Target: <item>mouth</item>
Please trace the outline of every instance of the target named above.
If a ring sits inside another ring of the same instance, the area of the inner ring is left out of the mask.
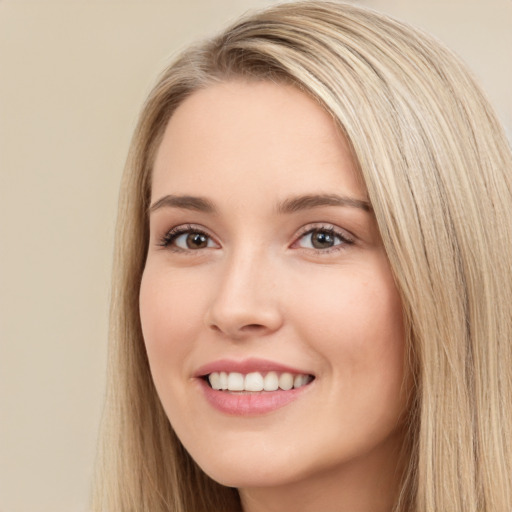
[[[196,381],[201,384],[199,388],[208,402],[214,409],[230,416],[237,416],[250,417],[269,414],[310,394],[309,391],[313,388],[312,383],[316,380],[315,376],[304,369],[294,368],[276,361],[257,358],[250,358],[242,360],[234,360],[228,358],[214,361],[199,368],[195,373]]]
[[[248,373],[221,371],[214,371],[214,372],[200,376],[208,385],[212,390],[235,393],[274,392],[279,390],[286,391],[303,387],[308,385],[314,380],[314,376],[309,374],[273,371],[263,372],[259,372],[255,371]]]

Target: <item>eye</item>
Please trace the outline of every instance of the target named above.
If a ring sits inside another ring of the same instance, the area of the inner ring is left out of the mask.
[[[200,229],[190,226],[180,226],[172,229],[165,235],[160,244],[160,245],[179,251],[192,251],[209,248],[217,247],[217,245],[209,235]]]
[[[317,227],[319,228],[310,229],[300,237],[296,243],[297,246],[303,248],[324,251],[337,248],[337,246],[341,246],[353,244],[353,240],[349,238],[343,233],[331,227]]]

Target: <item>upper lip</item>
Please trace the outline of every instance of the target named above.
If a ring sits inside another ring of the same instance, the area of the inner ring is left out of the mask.
[[[311,372],[296,368],[273,361],[259,358],[250,358],[242,360],[220,359],[206,364],[195,370],[194,377],[203,377],[214,372],[236,372],[244,374],[255,372],[268,372],[273,371],[282,373],[286,372],[294,374],[299,374],[312,375]]]

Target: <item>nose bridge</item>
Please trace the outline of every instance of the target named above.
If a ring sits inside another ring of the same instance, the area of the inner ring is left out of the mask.
[[[218,287],[214,294],[206,320],[209,327],[222,332],[234,338],[256,333],[262,334],[274,331],[281,325],[281,317],[275,281],[275,268],[271,256],[266,248],[252,244],[242,244],[225,257]]]

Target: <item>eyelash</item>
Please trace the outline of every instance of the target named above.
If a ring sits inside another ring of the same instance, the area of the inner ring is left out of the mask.
[[[207,232],[195,226],[191,225],[185,225],[181,226],[178,226],[170,230],[164,235],[160,241],[159,245],[177,252],[187,252],[187,250],[178,247],[172,244],[179,237],[185,234],[192,233],[202,235],[210,239],[212,238]],[[195,250],[190,249],[191,253]]]
[[[308,250],[313,250],[322,254],[329,253],[346,249],[346,247],[354,244],[354,240],[344,231],[331,225],[320,224],[312,227],[308,226],[303,232],[299,234],[296,240],[292,245],[293,246],[297,245],[303,238],[314,233],[322,233],[335,238],[339,239],[340,243],[323,249],[315,248],[302,248]]]
[[[321,249],[317,248],[306,248],[302,247],[302,249],[311,250],[324,254],[345,249],[348,246],[354,244],[354,240],[343,231],[331,225],[324,224],[306,228],[303,232],[298,235],[292,246],[296,246],[303,238],[314,233],[323,233],[337,239],[341,242],[335,245]],[[196,249],[185,249],[172,245],[179,237],[185,234],[198,234],[203,236],[212,241],[212,237],[204,230],[198,227],[191,225],[184,225],[173,228],[166,233],[159,242],[159,246],[169,249],[175,252],[197,252],[202,248]]]

